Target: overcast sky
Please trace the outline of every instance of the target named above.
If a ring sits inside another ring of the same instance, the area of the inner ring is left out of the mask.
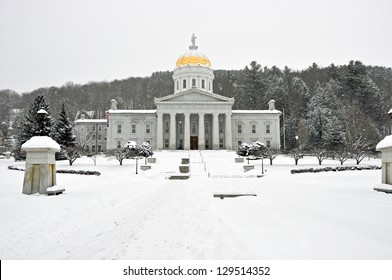
[[[321,66],[346,64],[351,60],[361,60],[364,64],[392,67],[392,0],[328,0],[324,1],[310,0],[241,0],[231,1],[195,0],[191,1],[179,0],[93,0],[0,0],[0,89],[12,89],[19,92],[30,91],[39,87],[60,86],[69,81],[76,83],[107,80],[122,79],[132,76],[148,76],[157,71],[173,70],[178,57],[187,51],[193,32],[197,38],[196,43],[201,51],[210,58],[214,69],[242,69],[254,59],[264,66],[289,67],[293,69],[305,69],[314,62]]]

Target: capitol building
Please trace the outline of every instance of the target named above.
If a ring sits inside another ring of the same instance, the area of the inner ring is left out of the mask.
[[[81,119],[75,121],[75,129],[77,137],[83,137],[89,150],[95,152],[104,152],[105,150],[124,147],[128,141],[134,141],[138,144],[148,141],[154,150],[175,150],[179,149],[190,150],[216,150],[220,149],[231,150],[236,150],[240,144],[261,141],[271,148],[280,149],[280,118],[281,112],[275,109],[274,100],[266,104],[267,110],[232,110],[235,99],[213,93],[213,85],[214,75],[211,63],[208,57],[201,52],[195,42],[197,38],[193,35],[189,49],[178,58],[173,76],[174,84],[173,94],[154,99],[156,110],[123,110],[117,107],[117,102],[112,99],[110,109],[106,112],[107,120]]]

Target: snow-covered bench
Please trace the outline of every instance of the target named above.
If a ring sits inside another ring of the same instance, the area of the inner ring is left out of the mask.
[[[375,191],[388,193],[392,193],[392,189],[377,188],[374,188]]]
[[[219,197],[220,199],[229,198],[233,198],[241,196],[257,196],[257,194],[247,193],[249,194],[238,194],[234,193],[228,194],[230,193],[225,194],[221,193],[219,194],[214,194],[213,197]]]
[[[47,195],[49,196],[53,195],[57,195],[62,194],[65,190],[65,189],[54,186],[52,187],[47,189]]]

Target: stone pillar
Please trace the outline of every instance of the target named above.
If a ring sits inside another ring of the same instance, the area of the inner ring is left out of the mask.
[[[199,150],[204,150],[205,148],[205,132],[204,121],[204,117],[205,113],[199,113],[199,131],[198,146]]]
[[[169,144],[169,149],[171,150],[175,150],[176,148],[176,113],[170,113],[170,127]]]
[[[213,113],[213,118],[212,135],[212,146],[213,150],[218,150],[219,148],[219,113]]]
[[[225,124],[226,122],[225,129],[225,139],[226,149],[228,150],[232,150],[232,135],[231,118],[231,113],[226,113],[225,116]]]
[[[157,112],[157,150],[162,150],[163,148],[163,113],[159,112]]]
[[[28,194],[28,195],[36,193],[43,194],[47,194],[47,189],[52,186],[56,185],[56,168],[55,153],[60,151],[60,145],[48,136],[34,136],[22,145],[22,151],[26,151],[26,162],[23,187],[23,194]]]
[[[190,148],[190,113],[184,113],[184,150],[189,150]]]
[[[380,151],[382,154],[382,178],[381,183],[386,184],[392,185],[392,135],[388,136],[386,136],[383,140],[378,143],[376,147],[376,151]]]

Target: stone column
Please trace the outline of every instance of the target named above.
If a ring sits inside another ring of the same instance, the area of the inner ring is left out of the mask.
[[[190,113],[184,113],[184,150],[190,150]]]
[[[213,113],[213,118],[212,135],[212,146],[213,150],[218,150],[219,148],[219,113]]]
[[[176,121],[175,123],[176,117],[176,113],[170,113],[170,129],[169,142],[169,146],[170,150],[175,150],[176,148]]]
[[[231,112],[225,114],[225,124],[226,122],[225,129],[225,137],[226,149],[228,150],[232,150],[232,135],[231,118]]]
[[[159,112],[157,112],[157,150],[162,150],[163,148],[163,113]]]
[[[204,121],[204,117],[205,113],[199,113],[199,131],[198,146],[199,150],[204,150],[205,148],[205,132]]]

